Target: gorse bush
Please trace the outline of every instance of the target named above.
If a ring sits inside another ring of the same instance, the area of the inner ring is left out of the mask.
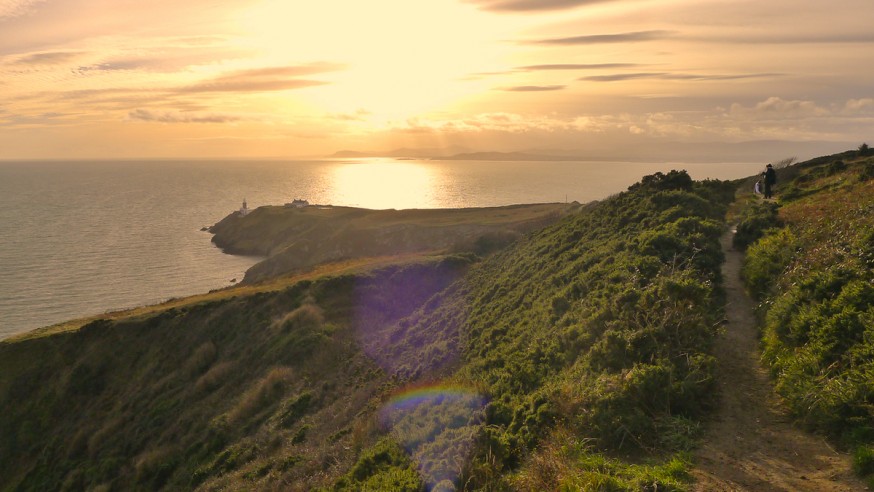
[[[782,225],[777,213],[779,207],[776,203],[761,201],[763,202],[757,202],[745,208],[740,214],[733,239],[733,247],[744,251],[748,246],[760,238],[771,229],[778,228]]]
[[[747,255],[742,270],[742,276],[748,290],[754,299],[761,301],[767,298],[773,288],[775,283],[795,260],[799,247],[798,241],[790,229],[784,228],[775,231],[752,244],[747,251]]]

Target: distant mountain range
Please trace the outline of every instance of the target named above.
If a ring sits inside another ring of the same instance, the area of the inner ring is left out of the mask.
[[[659,161],[694,162],[767,162],[793,156],[803,160],[813,156],[832,153],[848,148],[855,148],[859,143],[814,141],[806,142],[795,142],[776,140],[763,140],[742,142],[648,142],[644,145],[635,146],[576,149],[530,149],[510,152],[492,151],[476,151],[465,147],[433,148],[401,148],[384,151],[341,150],[327,157],[334,158],[371,158],[380,157],[402,159],[460,160],[479,161],[613,161],[650,162],[657,156]]]
[[[443,155],[409,149],[399,149],[394,151],[373,153],[353,151],[348,150],[337,152],[329,157],[336,158],[357,158],[388,157],[400,159],[407,158],[413,158],[439,160],[462,160],[485,161],[577,161],[582,159],[577,156],[563,156],[527,153],[523,152],[465,152],[448,155]]]

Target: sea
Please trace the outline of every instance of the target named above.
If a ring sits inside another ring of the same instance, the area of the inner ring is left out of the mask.
[[[0,161],[0,338],[73,319],[164,301],[233,285],[259,258],[224,254],[211,243],[211,234],[202,230],[240,208],[244,199],[250,209],[304,199],[313,204],[353,206],[380,209],[486,207],[524,203],[589,202],[621,192],[645,175],[685,168],[694,179],[736,179],[761,172],[761,163],[506,162],[368,159],[173,161]]]

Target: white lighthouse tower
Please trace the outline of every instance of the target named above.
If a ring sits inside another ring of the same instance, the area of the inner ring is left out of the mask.
[[[244,198],[243,203],[242,201],[242,206],[239,211],[240,215],[244,216],[248,215],[251,210],[248,208],[246,199]]]

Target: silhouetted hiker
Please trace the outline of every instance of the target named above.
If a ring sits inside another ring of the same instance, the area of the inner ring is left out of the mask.
[[[763,175],[764,179],[764,198],[769,200],[772,196],[772,186],[776,184],[776,173],[770,163],[766,165],[766,169]]]

